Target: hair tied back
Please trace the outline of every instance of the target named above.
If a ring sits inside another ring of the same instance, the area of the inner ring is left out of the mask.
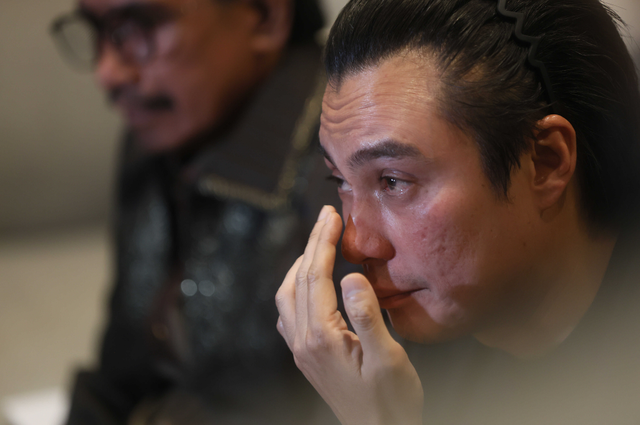
[[[556,101],[547,69],[544,63],[537,59],[536,58],[537,50],[541,40],[542,40],[542,36],[537,37],[529,36],[523,33],[524,19],[524,13],[509,11],[506,8],[506,0],[498,0],[497,8],[499,15],[505,18],[511,18],[516,20],[516,24],[514,34],[517,39],[522,42],[530,45],[528,57],[528,61],[530,65],[538,70],[541,76],[545,91],[552,110],[555,109],[555,105]]]

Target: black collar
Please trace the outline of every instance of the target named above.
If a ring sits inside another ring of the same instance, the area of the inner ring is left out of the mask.
[[[191,176],[190,180],[196,183],[200,192],[206,196],[213,196],[225,199],[239,199],[264,209],[279,208],[288,198],[288,193],[292,188],[301,158],[308,150],[317,133],[324,83],[323,75],[320,70],[320,49],[315,45],[292,47],[282,59],[280,65],[262,86],[229,131],[203,148],[190,163],[185,174]]]

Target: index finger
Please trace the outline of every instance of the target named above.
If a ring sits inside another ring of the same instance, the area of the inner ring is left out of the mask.
[[[306,331],[307,327],[308,313],[307,309],[308,303],[308,280],[309,270],[314,258],[316,249],[322,230],[326,225],[328,215],[333,211],[335,211],[333,207],[325,205],[322,209],[318,219],[314,226],[305,249],[302,261],[296,273],[295,286],[296,324],[297,329],[303,335]]]
[[[333,279],[333,272],[336,255],[336,245],[340,237],[342,229],[342,220],[338,213],[332,210],[326,218],[326,223],[319,235],[312,261],[307,274],[307,299],[308,321],[311,324],[325,321],[329,316],[334,314],[337,310],[337,297]]]

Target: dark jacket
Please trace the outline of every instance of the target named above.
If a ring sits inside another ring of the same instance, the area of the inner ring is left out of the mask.
[[[78,374],[68,424],[178,423],[182,425],[218,423],[282,424],[307,422],[319,399],[294,364],[292,356],[276,329],[275,294],[288,269],[302,252],[322,204],[337,204],[336,188],[323,179],[328,174],[317,151],[317,130],[324,84],[320,70],[319,50],[316,46],[294,47],[231,126],[186,161],[164,156],[152,157],[136,154],[135,141],[129,141],[122,160],[115,227],[116,239],[116,281],[109,308],[110,315],[97,370]],[[343,275],[348,268],[340,259],[337,274]]]

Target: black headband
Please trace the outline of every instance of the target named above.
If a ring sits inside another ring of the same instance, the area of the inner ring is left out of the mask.
[[[548,73],[545,64],[537,59],[536,58],[537,49],[542,38],[542,36],[534,37],[523,34],[524,17],[524,13],[508,11],[506,8],[506,0],[498,0],[497,10],[500,15],[505,18],[511,18],[516,20],[516,26],[514,34],[517,39],[522,42],[530,45],[530,48],[528,56],[528,61],[531,66],[537,69],[541,77],[542,81],[551,109],[555,112],[556,106],[556,100]]]

